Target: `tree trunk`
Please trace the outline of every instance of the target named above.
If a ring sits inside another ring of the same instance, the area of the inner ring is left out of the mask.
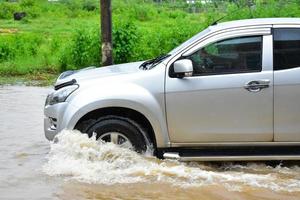
[[[113,64],[112,47],[112,25],[111,6],[111,0],[102,0],[100,1],[101,5],[101,27],[102,51],[102,66],[112,65]]]

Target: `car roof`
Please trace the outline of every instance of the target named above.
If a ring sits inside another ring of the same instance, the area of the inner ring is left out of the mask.
[[[198,40],[202,37],[213,32],[226,29],[231,29],[243,27],[247,28],[258,26],[260,27],[265,26],[271,27],[273,25],[299,25],[300,27],[300,18],[257,18],[253,19],[248,19],[231,21],[219,23],[215,25],[210,26],[197,34],[171,51],[170,54],[181,51],[183,49]]]
[[[250,26],[254,26],[271,25],[300,25],[300,18],[255,18],[257,19],[252,19],[238,20],[220,23],[217,24],[209,27],[211,31],[215,31],[223,29],[234,28]]]

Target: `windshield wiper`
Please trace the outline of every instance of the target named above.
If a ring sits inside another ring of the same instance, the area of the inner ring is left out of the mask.
[[[140,65],[140,69],[141,67],[143,70],[147,70],[151,69],[166,58],[172,55],[170,54],[164,54],[166,55],[157,56],[159,57],[146,61]]]

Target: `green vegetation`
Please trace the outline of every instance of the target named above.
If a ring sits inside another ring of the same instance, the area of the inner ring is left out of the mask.
[[[31,79],[43,80],[47,82],[55,75],[65,70],[76,69],[92,65],[99,66],[101,61],[100,48],[100,27],[99,0],[61,0],[57,2],[49,2],[45,0],[21,0],[14,2],[0,0],[0,84],[12,76],[17,77],[27,77]],[[249,18],[274,17],[300,17],[300,0],[255,0],[251,1],[245,0],[212,0],[205,4],[197,3],[193,6],[189,5],[183,0],[159,1],[163,3],[158,3],[148,0],[113,0],[113,25],[114,59],[115,63],[119,63],[149,59],[168,52],[187,39],[205,28],[215,20],[229,13],[231,14],[221,21]],[[27,16],[19,21],[14,21],[13,12],[26,12]],[[188,13],[194,10],[198,13]]]

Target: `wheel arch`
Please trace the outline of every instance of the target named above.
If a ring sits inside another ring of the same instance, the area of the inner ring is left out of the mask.
[[[130,108],[122,107],[105,107],[103,108],[99,108],[91,111],[82,116],[76,123],[74,129],[79,129],[80,124],[84,121],[91,119],[95,119],[106,116],[111,115],[127,118],[134,121],[144,128],[146,131],[151,142],[152,142],[154,149],[158,148],[157,147],[157,142],[155,132],[153,127],[151,123],[147,117],[145,115],[138,111]]]

